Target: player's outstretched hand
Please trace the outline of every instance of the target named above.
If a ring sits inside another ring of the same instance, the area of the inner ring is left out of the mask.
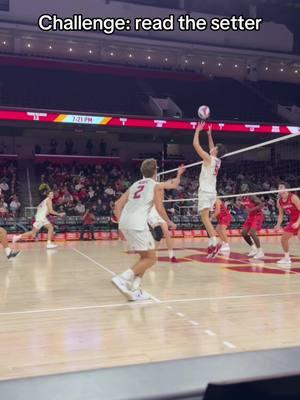
[[[186,170],[185,164],[184,166],[183,164],[179,166],[178,171],[178,175],[181,176]]]
[[[198,132],[200,132],[204,130],[204,127],[206,122],[204,121],[199,121],[197,125],[196,130]]]
[[[169,225],[169,229],[174,230],[176,230],[176,226],[177,227],[175,223],[171,221]]]

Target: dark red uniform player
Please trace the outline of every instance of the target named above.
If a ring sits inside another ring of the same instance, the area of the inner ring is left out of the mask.
[[[277,225],[275,226],[275,230],[278,230],[283,222],[284,214],[288,215],[289,220],[288,225],[284,228],[284,232],[282,236],[281,241],[282,247],[284,251],[284,257],[276,263],[283,265],[291,265],[291,260],[289,252],[289,241],[292,236],[297,235],[300,240],[300,200],[298,196],[294,194],[287,192],[280,192],[278,202],[277,200],[277,205],[279,212]],[[279,185],[279,190],[284,190],[289,186],[283,183]]]
[[[260,259],[264,257],[264,253],[261,247],[261,244],[257,234],[262,227],[264,219],[263,211],[262,210],[263,206],[263,202],[256,196],[245,196],[241,202],[245,209],[248,216],[243,226],[242,230],[242,234],[247,244],[251,245],[251,250],[248,257],[253,257],[256,259]]]
[[[216,228],[216,230],[218,234],[222,241],[222,246],[220,252],[226,253],[230,252],[230,248],[228,238],[226,231],[226,229],[230,226],[232,218],[230,213],[225,204],[219,199],[217,199],[214,207],[214,211],[212,217],[213,219],[217,219],[218,220],[218,224]]]

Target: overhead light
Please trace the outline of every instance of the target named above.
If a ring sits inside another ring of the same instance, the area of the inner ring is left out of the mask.
[[[238,68],[238,64],[235,64],[234,67],[237,68]]]
[[[3,41],[2,44],[5,45],[8,43],[5,41]]]
[[[52,50],[52,46],[50,44],[48,48],[51,50]]]
[[[93,54],[93,52],[90,48],[89,53],[89,54]]]
[[[30,48],[31,46],[31,44],[29,43],[27,43],[27,48]]]
[[[130,53],[129,56],[129,58],[133,58],[133,54]]]
[[[146,59],[151,60],[151,56],[150,55],[146,57],[148,58]]]
[[[218,66],[221,67],[222,65],[221,61],[220,63],[219,61]]]
[[[187,60],[186,58],[184,62],[186,63],[184,64],[186,64],[190,63],[189,62],[188,58]]]
[[[294,71],[296,75],[297,74],[300,72],[297,70]]]
[[[166,56],[165,61],[166,62],[168,62],[168,58]]]
[[[202,61],[201,64],[204,65],[205,65],[205,61]]]
[[[114,57],[112,56],[114,56],[114,52],[110,52],[110,56]]]
[[[284,72],[284,69],[282,68],[281,67],[280,72]]]
[[[265,70],[268,71],[269,69],[269,67],[265,67]]]

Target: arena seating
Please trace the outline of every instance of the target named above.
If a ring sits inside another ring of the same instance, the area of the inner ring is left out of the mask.
[[[275,102],[285,106],[290,106],[295,105],[300,106],[300,85],[296,85],[293,83],[276,82],[264,81],[260,81],[255,83],[255,87],[261,91],[263,95],[275,101]]]

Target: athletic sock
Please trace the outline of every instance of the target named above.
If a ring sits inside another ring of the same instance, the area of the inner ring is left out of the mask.
[[[132,269],[129,269],[127,270],[121,274],[121,277],[125,279],[125,280],[132,281],[134,280],[135,276],[135,275]]]
[[[285,252],[284,254],[284,258],[289,259],[290,257],[290,256],[289,252]]]
[[[254,250],[258,249],[257,248],[255,244],[253,244],[252,246],[251,244],[251,249]]]
[[[131,290],[134,291],[138,290],[140,286],[142,279],[143,278],[137,277],[136,277],[132,283],[132,285]]]
[[[6,247],[5,250],[6,256],[9,256],[12,250],[8,247]]]
[[[171,259],[174,257],[174,253],[173,248],[172,250],[168,250],[170,260]]]
[[[52,244],[51,240],[48,240],[47,242],[48,246],[50,244]]]
[[[217,238],[216,237],[212,237],[211,239],[212,243],[212,246],[216,246],[218,243]]]

